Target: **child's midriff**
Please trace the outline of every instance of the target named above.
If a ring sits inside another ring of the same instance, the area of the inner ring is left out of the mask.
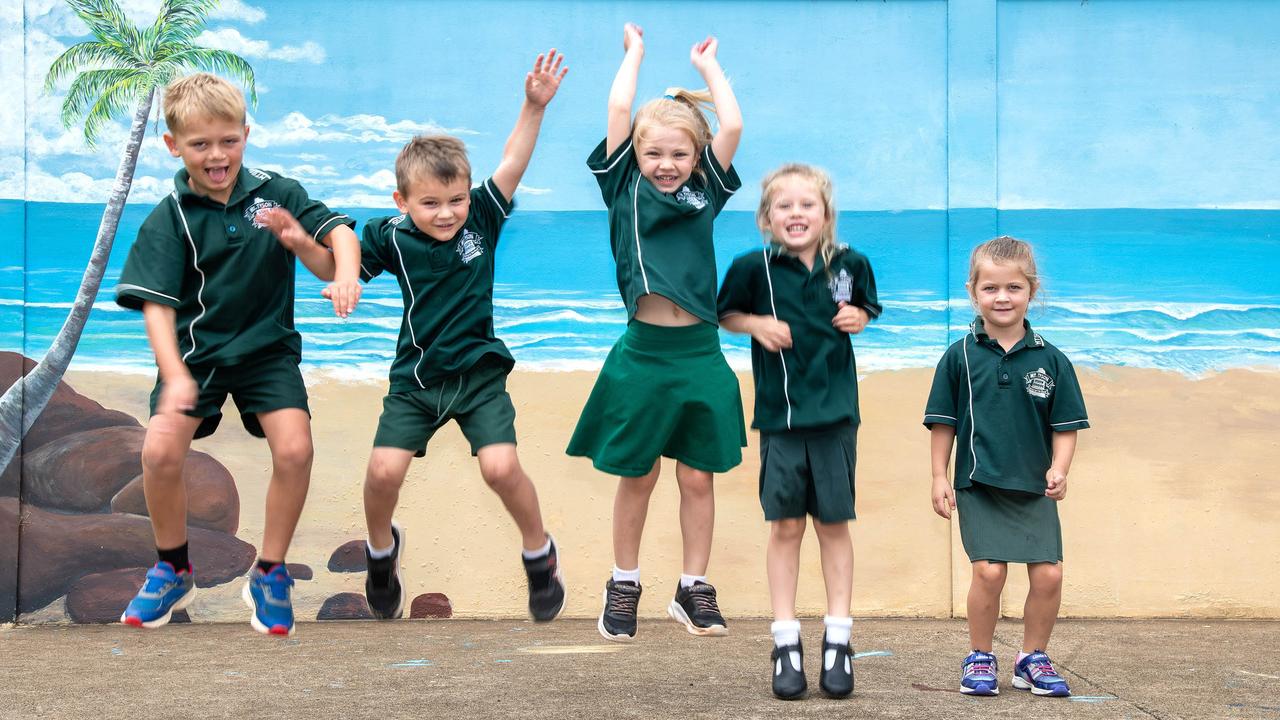
[[[690,313],[665,296],[654,294],[642,295],[638,300],[635,319],[648,324],[671,327],[679,327],[699,324],[703,321]]]

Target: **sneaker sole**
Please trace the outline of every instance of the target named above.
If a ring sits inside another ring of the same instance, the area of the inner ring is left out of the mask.
[[[598,619],[597,626],[599,633],[607,640],[620,643],[630,643],[635,639],[635,635],[620,634],[616,635],[609,633],[604,624],[604,613],[602,612]],[[603,601],[606,607],[608,603],[608,592],[606,588],[604,594]]]
[[[292,636],[295,631],[295,626],[290,626],[286,632],[280,632],[276,629],[282,626],[276,626],[268,627],[259,620],[256,613],[256,606],[253,600],[250,588],[250,583],[246,581],[242,593],[242,598],[246,604],[251,610],[250,622],[252,627],[258,632],[264,634],[280,636]]]
[[[961,686],[959,691],[963,694],[967,695],[983,697],[988,696],[999,696],[999,688],[996,687],[989,690],[981,691],[963,686]]]
[[[400,539],[398,552],[396,553],[395,572],[395,577],[400,586],[400,599],[398,605],[392,614],[384,616],[374,610],[366,594],[366,603],[369,607],[371,613],[376,620],[402,619],[404,613],[404,609],[407,599],[407,589],[404,582],[402,572],[403,561],[406,544],[404,528],[392,520],[392,525],[398,533]]]
[[[1039,696],[1066,697],[1070,697],[1070,690],[1060,693],[1053,690],[1038,688],[1020,677],[1015,675],[1012,680],[1013,687],[1020,690],[1029,690],[1033,694]]]
[[[667,610],[669,616],[673,619],[683,624],[689,633],[697,636],[710,637],[716,637],[725,636],[729,633],[727,627],[723,625],[713,625],[706,628],[701,628],[695,625],[687,615],[681,606],[673,599],[669,604]]]
[[[171,607],[169,611],[152,621],[141,621],[138,617],[131,618],[126,614],[122,614],[120,621],[123,624],[133,627],[137,627],[153,629],[166,625],[170,622],[174,612],[185,609],[193,602],[196,594],[196,587],[193,585],[191,589]],[[138,622],[130,622],[131,619]]]

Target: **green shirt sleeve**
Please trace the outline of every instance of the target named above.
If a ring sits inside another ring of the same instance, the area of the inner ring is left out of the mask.
[[[753,314],[753,308],[751,286],[750,255],[743,255],[734,260],[727,271],[719,291],[717,301],[717,313],[720,318],[735,314]]]
[[[360,277],[362,281],[367,282],[379,275],[387,268],[388,261],[385,251],[385,244],[382,240],[383,233],[389,230],[394,233],[394,227],[389,227],[388,218],[380,218],[366,223],[361,236],[360,247],[361,251],[360,268]],[[411,221],[406,216],[405,221]]]
[[[955,360],[954,344],[942,357],[937,366],[926,405],[923,424],[930,429],[935,424],[959,426],[959,399],[957,395],[959,368]],[[963,338],[960,343],[967,342]]]
[[[727,170],[721,167],[709,144],[703,148],[702,164],[706,177],[705,187],[711,198],[713,208],[718,215],[730,198],[742,185],[741,180],[732,165]]]
[[[862,307],[872,319],[878,318],[882,312],[882,307],[879,303],[874,275],[869,261],[862,253],[852,252],[847,263],[850,273],[854,279],[854,285],[851,296],[851,304]]]
[[[1054,391],[1050,401],[1049,420],[1052,431],[1061,432],[1090,428],[1081,390],[1073,366],[1065,356],[1060,356]]]
[[[310,197],[304,188],[292,179],[280,177],[276,179],[286,184],[286,190],[283,194],[287,209],[316,242],[321,242],[338,224],[353,228],[356,222],[345,214],[332,211],[323,203]]]
[[[606,156],[605,151],[607,140],[602,140],[589,156],[587,164],[599,185],[603,199],[607,207],[612,207],[617,199],[626,195],[628,184],[632,181],[633,171],[638,170],[632,146],[632,142],[629,138],[610,155]]]
[[[181,295],[188,250],[188,238],[162,228],[166,215],[157,209],[139,229],[138,236],[130,250],[115,291],[117,304],[125,308],[140,310],[146,301],[176,308],[181,304]],[[173,197],[166,197],[161,203],[177,202]]]
[[[471,190],[469,217],[480,232],[486,246],[491,250],[496,247],[501,229],[513,208],[515,203],[506,200],[492,178],[488,178],[479,185]]]

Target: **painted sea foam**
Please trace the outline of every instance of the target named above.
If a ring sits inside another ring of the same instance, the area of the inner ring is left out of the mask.
[[[1084,210],[1000,212],[1000,232],[1024,237],[1036,245],[1047,292],[1029,314],[1034,327],[1080,366],[1111,364],[1171,370],[1193,376],[1236,367],[1280,367],[1280,238],[1280,212],[1192,210]],[[625,311],[615,289],[604,212],[516,212],[504,231],[497,255],[498,274],[494,306],[496,330],[525,370],[597,369],[625,327]],[[841,212],[840,237],[871,258],[885,314],[853,340],[860,371],[934,366],[945,346],[962,335],[973,314],[962,288],[967,248],[947,254],[948,214],[942,211]],[[0,201],[0,348],[43,356],[73,302],[101,212],[98,206]],[[330,304],[318,295],[324,284],[298,268],[296,320],[303,337],[306,369],[345,379],[381,380],[394,356],[402,301],[393,277],[381,276],[369,284],[357,313],[350,320],[334,317]],[[72,368],[151,373],[154,366],[139,314],[116,307],[111,294],[135,232],[150,208],[130,206],[125,214],[104,281]],[[717,223],[716,250],[722,274],[734,255],[760,247],[750,213],[725,213]],[[748,339],[723,333],[721,342],[732,366],[750,368]],[[380,213],[360,209],[351,213],[361,221]]]

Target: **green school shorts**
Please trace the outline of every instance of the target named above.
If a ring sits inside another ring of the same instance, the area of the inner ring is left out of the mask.
[[[760,434],[760,466],[759,489],[760,501],[767,521],[803,517],[807,514],[824,523],[834,523],[855,519],[855,481],[857,425],[843,423],[823,428],[795,430]]]
[[[213,435],[222,420],[222,408],[229,393],[239,411],[244,428],[255,437],[264,438],[265,434],[257,417],[259,413],[288,408],[299,408],[309,413],[307,392],[299,367],[299,357],[291,352],[268,352],[260,356],[234,365],[209,368],[191,368],[192,377],[200,388],[195,408],[186,412],[187,416],[203,418],[194,436],[198,439]],[[150,397],[150,413],[155,415],[163,384],[159,377]]]
[[[1056,501],[1044,495],[998,488],[975,482],[971,487],[955,490],[961,538],[970,562],[982,560],[998,562],[1033,563],[1045,562],[1058,563],[1063,559],[1061,530]]]
[[[741,463],[741,448],[747,444],[739,386],[721,351],[717,326],[705,323],[682,327],[663,327],[632,320],[605,360],[567,449],[568,455],[590,457],[597,470],[629,478],[646,475],[660,456],[667,456],[696,469],[715,473],[724,472]]]
[[[436,431],[452,418],[456,421],[470,445],[473,457],[484,446],[501,443],[516,443],[514,406],[506,390],[507,368],[491,356],[486,356],[464,373],[424,389],[389,394],[384,397],[383,407],[374,441],[374,447],[391,447],[414,451],[417,457],[425,455],[427,444]]]

